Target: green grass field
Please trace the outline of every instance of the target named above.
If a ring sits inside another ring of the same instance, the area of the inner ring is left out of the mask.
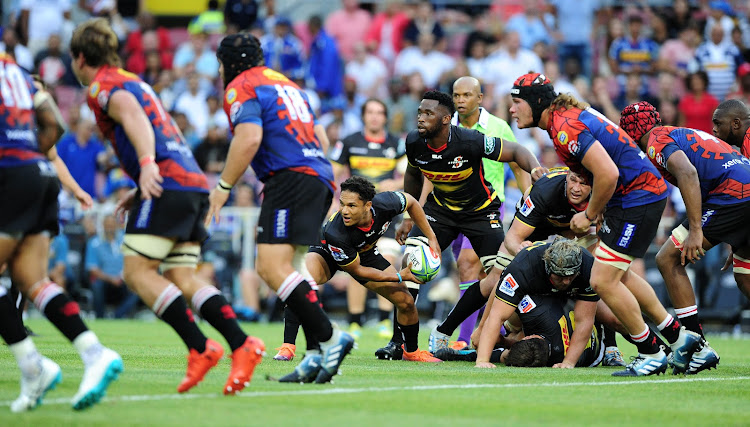
[[[77,389],[82,373],[82,364],[74,350],[50,324],[43,320],[32,320],[29,324],[40,336],[34,340],[42,352],[59,363],[63,370],[63,384],[47,395],[44,405],[27,414],[11,414],[9,402],[17,396],[19,372],[7,348],[0,351],[0,426],[123,425],[195,426],[267,425],[271,426],[320,425],[390,426],[497,425],[513,422],[527,424],[688,425],[750,425],[750,340],[734,340],[709,337],[722,358],[719,369],[688,377],[667,375],[634,379],[610,377],[615,368],[597,368],[565,370],[506,368],[479,370],[464,361],[435,364],[375,360],[373,352],[384,343],[372,329],[365,329],[358,348],[346,360],[333,384],[283,384],[267,381],[265,375],[280,376],[292,370],[298,359],[291,363],[271,360],[282,337],[280,324],[244,324],[245,330],[263,339],[268,346],[267,357],[257,369],[252,383],[241,395],[226,397],[220,393],[231,363],[227,358],[208,374],[205,381],[185,395],[176,393],[176,386],[184,375],[185,349],[177,337],[165,324],[153,322],[119,321],[91,321],[90,325],[104,343],[121,353],[125,366],[124,374],[110,389],[107,398],[95,407],[80,413],[72,410],[69,401]],[[622,351],[633,354],[635,348],[620,339]],[[217,340],[219,336],[204,322],[201,327]],[[420,345],[426,349],[427,331],[422,330]]]

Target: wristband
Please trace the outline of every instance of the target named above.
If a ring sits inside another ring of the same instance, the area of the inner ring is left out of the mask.
[[[594,218],[589,218],[587,212],[587,208],[585,211],[584,209],[584,214],[588,221],[592,222],[596,219],[596,215]]]
[[[395,273],[397,274],[399,281],[398,279],[398,283],[402,283],[403,282],[402,277],[399,272]]]
[[[217,186],[223,190],[227,191],[228,193],[233,187],[234,186],[227,183],[227,182],[222,179],[221,178],[218,182]]]
[[[402,215],[402,218],[405,219],[411,219],[411,218],[408,212],[406,211],[404,211]]]
[[[534,168],[533,168],[530,173],[530,175],[533,175],[534,173],[537,169],[541,169],[543,167],[539,166]]]
[[[140,158],[139,159],[139,165],[142,167],[155,162],[155,157],[152,155],[145,155]]]

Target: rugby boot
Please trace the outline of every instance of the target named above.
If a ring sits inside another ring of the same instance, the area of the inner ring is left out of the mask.
[[[85,368],[82,380],[78,391],[71,402],[75,410],[81,410],[92,406],[100,401],[106,394],[107,389],[112,382],[116,380],[123,369],[123,363],[119,354],[108,348],[102,347],[100,351],[101,353],[96,360]]]
[[[265,353],[265,346],[262,340],[258,338],[249,336],[245,341],[242,346],[233,351],[231,356],[232,362],[230,373],[223,391],[225,395],[234,394],[249,386],[255,367],[260,364]]]
[[[33,367],[26,372],[22,372],[21,381],[21,392],[17,399],[12,402],[10,407],[12,412],[22,412],[32,410],[42,403],[43,398],[48,391],[56,388],[57,384],[61,382],[62,376],[60,367],[53,361],[35,352],[33,362],[28,363]]]
[[[668,365],[667,357],[661,349],[659,352],[653,355],[644,355],[640,354],[632,359],[631,363],[626,366],[625,370],[619,371],[612,373],[612,376],[624,376],[631,377],[640,376],[657,375],[666,372]]]
[[[321,368],[322,355],[317,352],[314,353],[308,352],[305,356],[300,364],[290,373],[280,378],[278,382],[295,383],[312,383],[316,378]]]
[[[436,363],[440,363],[443,361],[440,359],[435,357],[429,352],[425,350],[420,350],[418,349],[413,352],[408,352],[404,349],[403,353],[402,360],[408,361],[423,362]]]
[[[225,352],[219,343],[211,339],[207,339],[205,352],[199,354],[195,349],[191,349],[187,357],[188,361],[188,366],[186,375],[177,388],[178,392],[182,393],[186,392],[203,380],[207,372],[216,365]]]
[[[375,354],[378,359],[385,360],[402,360],[403,351],[401,343],[391,341],[384,347],[376,350]]]
[[[688,369],[688,365],[692,358],[693,353],[697,351],[702,337],[697,333],[688,330],[682,325],[678,339],[675,343],[670,344],[673,354],[672,364],[673,368],[673,374],[679,374],[684,373]]]
[[[277,348],[278,352],[272,359],[282,361],[292,361],[295,355],[296,345],[287,343],[283,343],[281,347]]]
[[[316,378],[315,383],[325,383],[330,382],[337,373],[340,366],[343,360],[351,351],[355,345],[355,341],[353,337],[347,333],[334,328],[334,333],[330,344],[320,343],[322,353],[321,364],[322,366]]]
[[[604,357],[602,362],[602,366],[617,366],[622,367],[626,366],[621,351],[616,347],[606,347]]]
[[[720,359],[719,355],[713,348],[709,346],[708,342],[702,339],[699,345],[699,350],[693,354],[686,373],[689,375],[696,374],[703,370],[709,370],[718,366]]]
[[[431,331],[428,342],[428,349],[430,353],[434,354],[438,351],[445,348],[449,348],[450,335],[449,336],[438,331],[436,327]]]

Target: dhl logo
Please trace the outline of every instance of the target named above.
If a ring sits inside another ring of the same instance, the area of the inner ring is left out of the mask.
[[[568,324],[564,315],[558,321],[560,328],[563,342],[564,346],[564,354],[568,354],[567,353],[570,343],[570,336],[568,328]]]
[[[378,157],[350,156],[350,167],[353,169],[365,170],[363,169],[372,169],[380,171],[390,171],[396,168],[396,160],[387,158]]]
[[[436,172],[428,171],[423,169],[422,172],[425,177],[431,181],[438,182],[455,182],[464,180],[470,176],[471,176],[473,172],[473,167],[465,170],[456,172]]]

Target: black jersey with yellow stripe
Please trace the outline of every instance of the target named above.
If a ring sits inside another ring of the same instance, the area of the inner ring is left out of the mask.
[[[322,233],[321,246],[330,253],[335,262],[342,267],[350,264],[356,260],[360,253],[373,249],[380,238],[385,233],[394,217],[404,212],[407,208],[407,199],[403,192],[383,192],[377,194],[372,201],[371,213],[373,218],[371,223],[368,227],[346,226],[343,221],[339,212],[334,213],[322,227]]]
[[[361,176],[376,184],[387,179],[393,179],[397,163],[405,154],[403,145],[396,136],[388,133],[384,140],[379,141],[366,138],[363,132],[356,132],[335,143],[329,154],[330,161],[349,167],[352,176]]]
[[[442,147],[435,149],[429,146],[426,139],[420,136],[417,130],[408,133],[406,140],[406,153],[410,166],[419,169],[426,178],[431,181],[434,187],[432,194],[438,204],[454,211],[475,211],[487,207],[497,196],[491,184],[485,179],[482,160],[486,158],[496,161],[500,158],[503,148],[503,139],[485,135],[475,130],[451,126],[448,142]]]
[[[514,221],[519,221],[526,225],[535,229],[526,241],[546,240],[549,236],[561,233],[570,229],[570,222],[573,216],[585,208],[585,205],[579,210],[569,203],[566,192],[566,188],[568,169],[565,168],[549,172],[534,183],[528,195],[521,199],[518,203]]]

